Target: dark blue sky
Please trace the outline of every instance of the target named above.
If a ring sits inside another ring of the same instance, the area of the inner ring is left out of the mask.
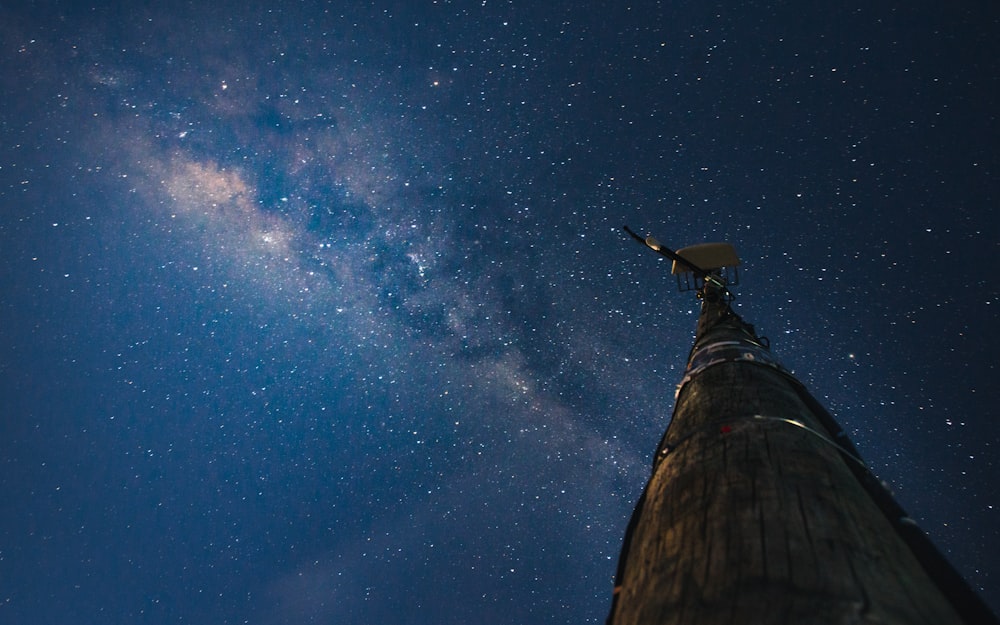
[[[5,4],[0,11],[0,397],[0,622],[299,623],[598,623],[605,618],[622,535],[668,417],[695,328],[697,301],[675,291],[666,265],[622,234],[624,222],[675,247],[716,239],[733,242],[744,259],[739,311],[851,433],[868,463],[994,609],[1000,608],[997,393],[998,247],[998,11],[994,4],[744,3],[737,7],[698,2],[489,2],[235,3]]]

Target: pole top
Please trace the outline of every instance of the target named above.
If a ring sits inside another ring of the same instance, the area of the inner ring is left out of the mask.
[[[659,254],[672,260],[672,274],[676,276],[679,291],[697,290],[700,297],[714,291],[725,294],[730,300],[733,296],[727,287],[737,285],[739,281],[738,266],[741,262],[733,246],[727,243],[706,243],[686,247],[676,252],[664,246],[652,236],[642,237],[625,225],[623,228],[631,237]]]
[[[704,243],[690,246],[677,250],[677,255],[688,261],[688,266],[675,260],[673,261],[671,273],[675,275],[692,272],[690,265],[698,267],[708,272],[712,272],[727,267],[735,267],[742,264],[734,247],[728,243]]]

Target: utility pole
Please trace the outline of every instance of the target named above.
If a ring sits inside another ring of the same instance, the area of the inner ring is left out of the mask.
[[[768,343],[730,308],[731,289],[738,281],[736,252],[728,244],[704,244],[673,252],[650,237],[644,239],[626,228],[627,233],[671,260],[681,290],[695,290],[702,302],[695,340],[685,374],[677,389],[673,416],[655,454],[652,475],[636,507],[623,544],[608,623],[612,625],[832,624],[931,625],[998,623],[996,617],[935,548],[869,470],[835,420],[771,354]]]

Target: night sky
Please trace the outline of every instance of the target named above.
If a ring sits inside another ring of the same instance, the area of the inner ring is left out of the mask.
[[[0,617],[3,623],[499,624],[604,622],[624,528],[646,480],[694,334],[698,301],[675,288],[667,263],[623,234],[623,223],[674,248],[706,241],[730,241],[744,259],[736,309],[848,430],[871,467],[994,610],[1000,609],[999,422],[1000,217],[1000,10],[996,2],[810,3],[407,1],[267,3],[222,1],[136,3],[6,2],[0,5]]]

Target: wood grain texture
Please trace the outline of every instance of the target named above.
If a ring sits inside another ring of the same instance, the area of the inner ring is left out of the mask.
[[[615,625],[760,623],[765,624],[958,624],[960,619],[853,476],[841,452],[819,433],[824,430],[784,374],[772,368],[747,362],[732,362],[709,367],[688,382],[680,393],[665,441],[674,446],[656,465],[624,557],[619,592],[611,620]],[[725,322],[713,325],[702,320],[700,343],[747,337],[737,325]],[[782,419],[801,422],[807,430]],[[708,315],[720,314],[709,305]]]

